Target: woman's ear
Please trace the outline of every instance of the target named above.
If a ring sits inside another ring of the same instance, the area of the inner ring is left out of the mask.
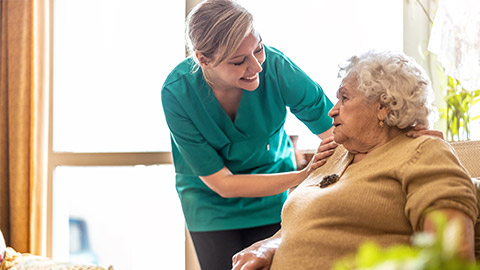
[[[199,63],[203,69],[207,68],[211,66],[211,62],[210,61],[206,56],[201,53],[197,52],[195,52],[196,58],[198,59]]]
[[[386,106],[382,104],[379,102],[377,105],[377,116],[378,120],[385,120],[387,116],[390,112],[390,109]]]

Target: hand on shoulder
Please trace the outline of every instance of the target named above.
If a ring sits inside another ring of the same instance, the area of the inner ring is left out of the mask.
[[[308,170],[309,168],[308,174],[315,169],[324,165],[329,157],[333,154],[335,150],[338,145],[334,140],[333,136],[330,136],[322,141],[316,152],[312,158],[307,166]]]
[[[437,137],[443,139],[444,139],[443,132],[436,130],[429,130],[423,125],[417,125],[405,135],[415,138],[423,135],[427,135]]]

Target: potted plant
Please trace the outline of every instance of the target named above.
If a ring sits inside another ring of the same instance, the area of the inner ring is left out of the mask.
[[[441,79],[446,82],[446,94],[445,98],[446,104],[446,109],[440,110],[442,119],[446,119],[446,134],[447,140],[451,141],[470,140],[471,123],[476,120],[480,119],[480,115],[471,115],[472,109],[480,100],[480,89],[472,91],[467,90],[461,85],[460,81],[450,76],[445,76],[444,72],[439,67],[439,71]]]
[[[435,21],[433,21],[427,9],[420,0],[415,0],[423,11],[431,25],[428,49],[429,52],[433,53],[437,56],[435,61],[439,65],[438,69],[440,82],[445,92],[445,96],[446,108],[440,110],[441,114],[441,118],[446,120],[446,139],[450,141],[470,140],[471,136],[471,126],[472,122],[480,118],[480,115],[472,115],[472,109],[480,99],[480,90],[471,90],[480,87],[480,80],[471,78],[477,78],[480,71],[480,67],[476,64],[477,58],[480,53],[478,30],[480,30],[480,19],[476,16],[471,16],[471,14],[476,15],[480,9],[480,5],[474,0],[450,1],[443,1],[439,3],[439,7],[436,12]],[[463,85],[459,82],[463,80]]]

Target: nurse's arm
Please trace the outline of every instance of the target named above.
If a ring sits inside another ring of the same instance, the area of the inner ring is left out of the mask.
[[[287,190],[300,184],[311,172],[325,163],[325,158],[333,153],[333,150],[327,150],[314,155],[312,159],[306,167],[300,171],[295,171],[282,173],[266,174],[234,174],[226,167],[224,167],[216,173],[206,176],[200,176],[200,179],[211,189],[221,196],[226,198],[239,197],[261,197],[279,194]]]

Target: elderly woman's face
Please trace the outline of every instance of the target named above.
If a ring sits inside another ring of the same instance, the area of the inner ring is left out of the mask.
[[[355,77],[346,77],[337,92],[338,101],[330,111],[329,116],[333,118],[334,132],[334,140],[338,143],[343,144],[348,151],[357,151],[361,152],[370,146],[375,143],[378,130],[377,106],[379,103],[368,104],[364,100],[363,93],[357,90],[357,83]]]

